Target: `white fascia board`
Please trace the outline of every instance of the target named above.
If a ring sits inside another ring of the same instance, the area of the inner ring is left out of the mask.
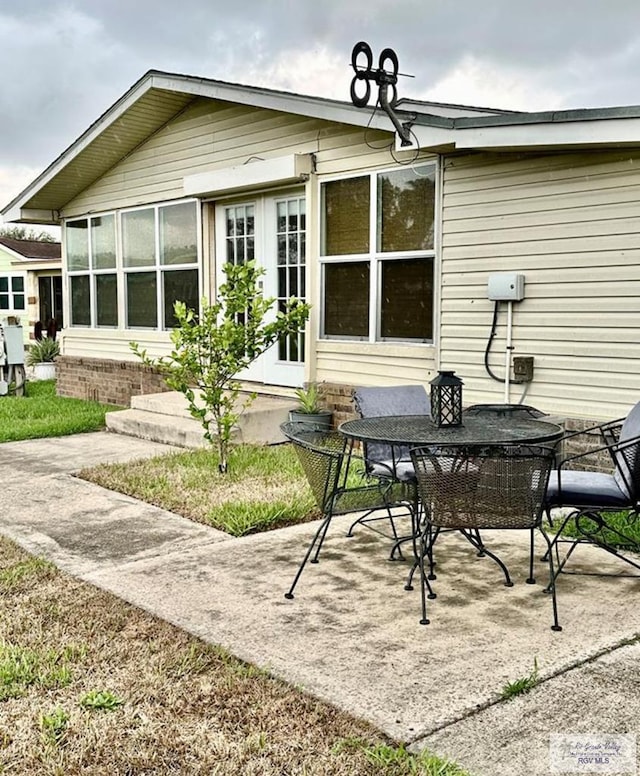
[[[455,145],[457,149],[523,148],[597,145],[638,144],[640,140],[640,119],[634,118],[599,120],[581,120],[569,122],[556,122],[501,126],[489,126],[455,130]]]
[[[184,177],[183,182],[184,195],[189,196],[200,196],[217,194],[223,192],[232,192],[264,185],[272,185],[298,181],[307,179],[313,170],[313,160],[311,154],[292,154],[284,156],[265,160],[260,160],[241,165],[209,171]]]
[[[349,103],[290,93],[280,92],[237,84],[204,80],[187,76],[177,76],[159,73],[152,73],[150,87],[239,104],[317,118],[335,122],[358,126],[368,126],[378,129],[394,131],[392,123],[381,109],[374,112],[374,107],[357,108]]]
[[[61,270],[61,259],[51,259],[47,260],[43,259],[24,259],[20,261],[12,261],[11,265],[17,268],[29,271],[52,270]]]
[[[417,143],[412,146],[427,150],[433,148],[437,149],[445,146],[449,146],[453,147],[456,137],[459,132],[452,128],[433,127],[429,126],[415,124],[411,128],[412,135],[417,139]],[[402,147],[399,143],[399,139],[397,136],[396,150],[400,150]]]
[[[3,211],[3,223],[13,223],[17,222],[48,225],[59,225],[60,221],[59,213],[57,211],[21,208],[19,204],[16,204]],[[25,200],[22,196],[20,200]]]

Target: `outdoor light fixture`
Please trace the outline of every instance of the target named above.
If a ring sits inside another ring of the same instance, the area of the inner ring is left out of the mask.
[[[430,396],[431,406],[431,412],[433,420],[438,427],[455,426],[462,426],[462,389],[463,381],[451,371],[439,371],[438,375],[430,382],[431,388]]]

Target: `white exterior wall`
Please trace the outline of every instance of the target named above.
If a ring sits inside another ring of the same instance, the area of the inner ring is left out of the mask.
[[[465,403],[503,401],[504,387],[488,377],[484,368],[484,352],[491,326],[494,303],[487,300],[487,282],[490,272],[519,272],[525,275],[525,300],[514,304],[513,329],[514,355],[534,356],[534,378],[523,401],[553,413],[598,418],[622,417],[640,396],[640,152],[624,151],[525,156],[510,154],[452,156],[444,159],[440,336],[442,368],[453,369],[465,380]],[[502,301],[498,333],[491,350],[491,367],[501,377],[504,373],[506,304]],[[523,385],[512,386],[510,401],[520,401]]]
[[[364,141],[365,130],[309,118],[199,99],[67,206],[61,215],[69,217],[169,200],[183,197],[183,177],[242,164],[254,158],[266,159],[294,153],[315,153],[317,172],[306,185],[308,221],[308,295],[313,304],[309,329],[311,342],[318,339],[319,268],[317,260],[319,248],[320,182],[324,176],[388,167],[394,164],[388,150],[372,150]],[[423,382],[430,378],[433,368],[433,347],[429,345],[398,345],[317,341],[317,361],[313,353],[307,364],[307,378],[334,382],[380,384]],[[167,351],[169,333],[138,330],[75,329],[69,326],[63,333],[63,351],[66,355],[136,360],[127,344],[134,339],[154,357]],[[213,275],[209,253],[211,223],[209,210],[204,210],[205,289],[212,288]],[[367,130],[367,138],[371,144],[383,145],[392,139],[389,134]]]

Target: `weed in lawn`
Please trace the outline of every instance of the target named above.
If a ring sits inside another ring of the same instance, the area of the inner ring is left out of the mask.
[[[40,726],[44,743],[58,746],[62,744],[67,734],[67,728],[69,720],[69,714],[61,708],[57,708],[48,714],[42,714],[40,718]]]
[[[112,711],[123,705],[125,701],[117,696],[109,690],[91,690],[84,695],[80,700],[80,705],[86,708],[97,710],[105,710]]]
[[[351,752],[360,750],[371,764],[375,765],[377,772],[389,773],[395,776],[469,776],[468,772],[462,769],[453,762],[441,758],[427,751],[416,754],[411,754],[402,743],[398,747],[385,744],[379,744],[373,745],[360,739],[354,738],[341,741],[333,747],[336,754],[345,751]]]
[[[501,699],[508,700],[518,695],[526,693],[538,684],[539,680],[537,659],[534,657],[534,665],[532,671],[528,674],[504,685],[501,692]]]
[[[43,578],[51,575],[55,567],[49,562],[40,558],[33,557],[17,563],[5,568],[0,569],[0,586],[8,590],[14,588],[20,584],[24,577],[34,575]]]
[[[4,642],[0,642],[0,701],[18,697],[24,694],[27,688],[35,684],[44,688],[53,688],[66,686],[71,680],[71,673],[68,663],[68,657],[64,650],[38,650],[22,647]]]

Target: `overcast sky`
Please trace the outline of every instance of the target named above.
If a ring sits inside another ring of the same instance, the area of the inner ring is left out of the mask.
[[[640,1],[634,0],[241,0],[66,0],[0,0],[0,208],[10,201],[150,68],[349,100],[350,52],[357,40],[369,41],[375,56],[387,45],[397,51],[401,71],[416,77],[399,79],[399,96],[511,109],[531,110],[640,104]]]

